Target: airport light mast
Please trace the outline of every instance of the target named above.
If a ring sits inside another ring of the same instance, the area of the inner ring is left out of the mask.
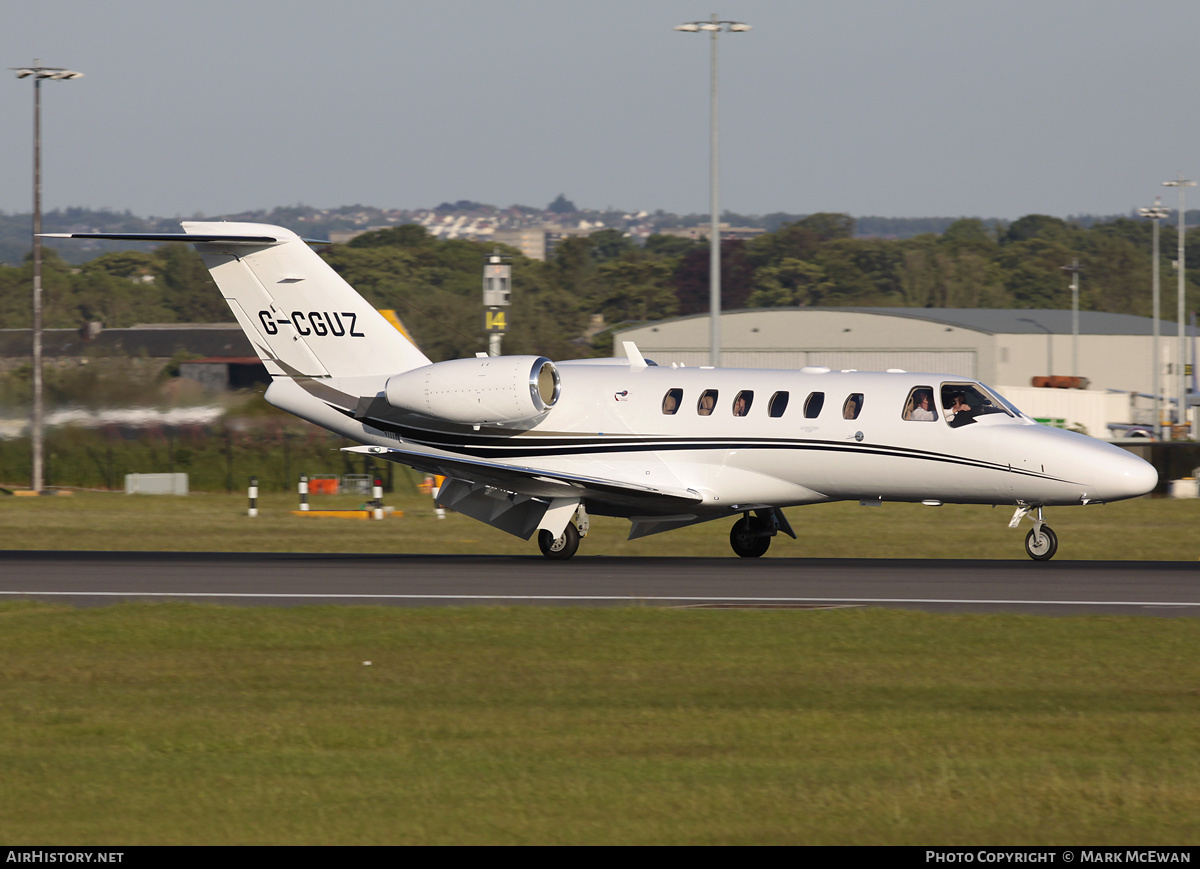
[[[1061,270],[1072,273],[1072,279],[1071,287],[1072,295],[1072,376],[1079,378],[1078,355],[1079,317],[1079,274],[1083,269],[1075,257],[1071,265],[1060,267]]]
[[[1185,180],[1180,172],[1176,180],[1163,182],[1163,186],[1178,188],[1179,201],[1178,212],[1177,305],[1178,335],[1175,371],[1177,386],[1177,408],[1176,423],[1181,426],[1187,423],[1187,387],[1185,369],[1185,208],[1185,187],[1197,186],[1195,181]]]
[[[1153,231],[1152,238],[1152,303],[1153,329],[1152,352],[1152,380],[1154,396],[1154,430],[1156,440],[1162,441],[1162,407],[1160,336],[1161,307],[1160,288],[1160,245],[1159,241],[1160,221],[1168,217],[1170,213],[1169,209],[1161,205],[1161,199],[1156,197],[1155,206],[1137,209],[1139,216],[1152,220]]]
[[[83,77],[83,73],[63,68],[42,67],[36,59],[32,67],[12,68],[18,79],[32,77],[34,85],[34,170],[33,238],[32,337],[32,383],[33,401],[31,421],[32,464],[31,487],[34,492],[41,492],[43,484],[44,454],[43,356],[42,351],[42,245],[40,235],[42,229],[41,208],[41,112],[40,86],[42,80],[71,80]]]
[[[710,90],[710,222],[710,366],[719,367],[721,356],[720,325],[721,305],[720,248],[718,102],[718,35],[723,32],[746,32],[753,28],[743,22],[719,20],[716,13],[712,13],[708,21],[694,21],[675,26],[673,30],[685,32],[698,32],[703,31],[711,33]]]

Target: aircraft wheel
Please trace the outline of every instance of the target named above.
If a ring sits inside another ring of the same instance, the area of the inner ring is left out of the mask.
[[[556,539],[552,537],[550,532],[545,530],[540,531],[538,535],[538,545],[543,555],[547,558],[558,560],[565,560],[571,558],[577,551],[580,541],[580,535],[574,524],[568,523],[562,535]]]
[[[771,543],[771,537],[761,533],[766,530],[765,523],[759,519],[744,516],[735,523],[730,533],[730,544],[736,554],[741,557],[760,557],[766,553]]]
[[[1030,530],[1025,540],[1025,547],[1027,552],[1032,559],[1040,561],[1046,561],[1051,559],[1057,551],[1058,541],[1056,534],[1049,526],[1042,525],[1040,539],[1035,528]]]

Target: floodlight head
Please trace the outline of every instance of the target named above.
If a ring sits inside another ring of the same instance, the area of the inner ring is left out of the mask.
[[[699,29],[707,31],[717,31],[721,30],[721,25],[714,23],[707,23],[699,25]]]
[[[691,32],[695,32],[699,30],[699,25],[692,23],[685,23],[674,27],[673,29],[677,31]]]
[[[730,25],[729,30],[732,32],[745,32],[751,30],[753,26],[739,22],[735,22]]]
[[[50,78],[57,80],[70,80],[83,77],[84,74],[73,70],[59,70],[48,76]]]
[[[17,79],[22,79],[31,75],[34,74],[34,70],[26,68],[19,69],[15,69]]]

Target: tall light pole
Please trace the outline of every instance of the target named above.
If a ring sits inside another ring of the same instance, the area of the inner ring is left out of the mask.
[[[1163,186],[1176,187],[1179,195],[1178,218],[1178,252],[1177,265],[1178,287],[1178,305],[1177,309],[1178,333],[1176,360],[1176,374],[1178,403],[1176,423],[1182,425],[1186,423],[1187,398],[1185,366],[1185,187],[1197,186],[1195,181],[1185,180],[1180,172],[1176,180],[1163,182]]]
[[[1072,366],[1071,373],[1073,377],[1079,377],[1078,357],[1079,317],[1079,274],[1082,270],[1076,257],[1070,265],[1059,268],[1072,274],[1071,288],[1072,292]]]
[[[718,37],[721,32],[745,32],[752,29],[751,25],[740,22],[719,20],[716,13],[711,13],[710,20],[687,22],[675,27],[675,31],[692,32],[706,31],[711,33],[710,92],[710,254],[710,366],[720,367],[720,325],[721,303],[719,201],[718,83]]]
[[[32,67],[11,68],[19,79],[32,77],[34,84],[34,191],[33,214],[33,277],[32,300],[32,381],[33,403],[31,419],[32,463],[31,489],[40,493],[43,483],[44,451],[44,432],[41,281],[42,276],[41,211],[41,115],[40,87],[42,79],[67,80],[81,78],[84,74],[69,69],[41,67],[37,59]]]
[[[1169,209],[1161,205],[1161,199],[1156,197],[1155,205],[1148,208],[1138,208],[1138,214],[1142,217],[1152,220],[1153,231],[1152,238],[1152,306],[1153,310],[1152,377],[1154,404],[1154,432],[1157,440],[1162,441],[1161,382],[1160,330],[1161,313],[1160,306],[1160,246],[1159,239],[1160,221],[1169,216]]]

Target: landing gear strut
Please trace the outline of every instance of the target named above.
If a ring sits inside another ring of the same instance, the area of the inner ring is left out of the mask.
[[[1028,533],[1025,539],[1025,549],[1030,558],[1039,561],[1048,561],[1056,554],[1058,543],[1057,535],[1045,522],[1043,517],[1042,508],[1038,506],[1036,513],[1032,519],[1034,526]],[[1031,507],[1023,505],[1017,508],[1009,527],[1017,527],[1021,519],[1029,513]]]

